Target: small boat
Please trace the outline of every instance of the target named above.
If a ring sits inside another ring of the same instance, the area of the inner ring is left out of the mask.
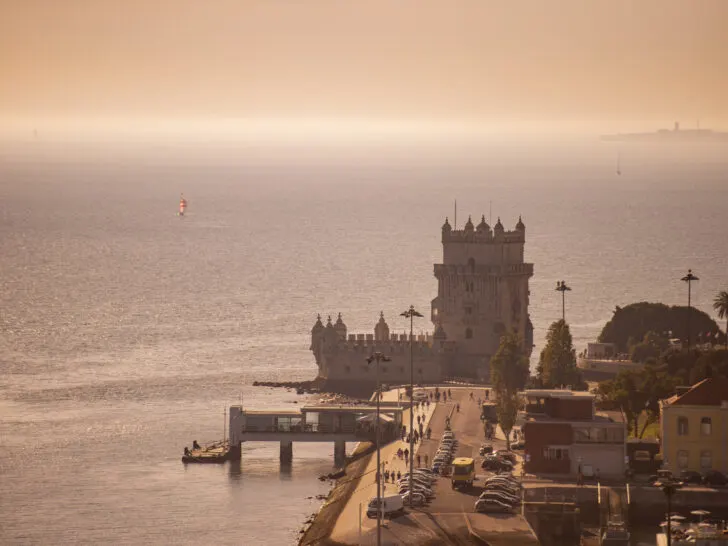
[[[626,525],[622,522],[616,521],[609,521],[601,536],[600,544],[603,546],[629,546],[631,537]]]
[[[180,196],[179,209],[179,213],[177,214],[181,217],[185,215],[185,211],[187,207],[187,203],[186,198],[185,200],[182,193]]]
[[[203,447],[197,446],[190,450],[186,449],[185,453],[182,458],[182,462],[186,464],[190,463],[199,464],[221,464],[228,460],[230,456],[230,445],[228,440],[214,442]]]
[[[617,175],[621,175],[621,154],[618,154],[617,161],[616,173]]]

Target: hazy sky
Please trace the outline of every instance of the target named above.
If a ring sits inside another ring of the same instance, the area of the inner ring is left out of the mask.
[[[210,117],[415,119],[493,122],[594,121],[613,127],[648,122],[667,126],[677,119],[690,126],[699,118],[704,125],[728,128],[728,0],[158,0],[3,0],[0,4],[0,118],[205,118]]]

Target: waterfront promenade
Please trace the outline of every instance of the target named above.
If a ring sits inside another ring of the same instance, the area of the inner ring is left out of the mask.
[[[481,491],[482,474],[470,491],[452,490],[449,478],[440,477],[433,487],[436,496],[426,507],[408,509],[405,515],[391,520],[385,519],[382,534],[382,544],[482,544],[486,542],[492,546],[516,544],[539,544],[526,519],[519,515],[481,514],[474,512],[474,504]],[[443,385],[439,390],[450,389],[452,394],[447,403],[430,404],[429,409],[419,410],[426,420],[423,428],[432,427],[432,438],[416,444],[416,454],[420,455],[423,466],[425,454],[431,460],[438,448],[446,418],[451,416],[451,424],[459,443],[457,455],[478,458],[478,449],[483,441],[483,430],[477,399],[485,397],[481,387]],[[330,537],[331,543],[372,545],[376,544],[376,520],[366,518],[367,501],[376,495],[375,473],[376,469],[376,458],[372,456],[354,493],[339,516]],[[397,441],[383,447],[381,459],[389,470],[405,472],[406,462],[396,456],[397,449],[408,447],[405,442]],[[390,482],[386,487],[384,494],[395,494],[397,485]],[[492,442],[495,449],[503,447],[503,442],[497,438]],[[392,396],[397,397],[396,391],[385,395],[385,400]],[[403,422],[410,423],[406,409]],[[470,391],[474,393],[475,402],[469,399]],[[456,403],[460,403],[460,413],[456,409]]]

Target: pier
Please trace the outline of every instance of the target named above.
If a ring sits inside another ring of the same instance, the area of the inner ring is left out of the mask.
[[[231,458],[239,460],[241,456],[241,446],[243,442],[280,442],[280,462],[289,463],[293,459],[293,442],[330,442],[334,444],[334,464],[340,466],[346,461],[345,442],[375,441],[376,407],[368,405],[310,405],[295,409],[262,409],[256,410],[246,409],[239,405],[229,407],[229,424],[231,451]],[[380,412],[381,437],[383,442],[392,441],[401,434],[403,408],[399,402],[381,401]]]

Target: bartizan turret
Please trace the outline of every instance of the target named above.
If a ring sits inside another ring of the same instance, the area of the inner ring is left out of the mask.
[[[375,326],[374,331],[374,335],[375,341],[379,341],[381,342],[386,341],[390,339],[390,332],[389,327],[384,318],[383,310],[380,314],[379,320]]]
[[[347,328],[343,321],[341,313],[338,313],[337,321],[336,321],[334,328],[339,336],[340,339],[345,340],[347,333]]]

